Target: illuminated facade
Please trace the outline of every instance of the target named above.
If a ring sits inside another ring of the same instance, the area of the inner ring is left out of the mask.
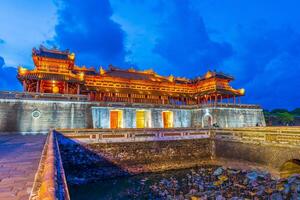
[[[195,79],[190,79],[175,77],[171,75],[166,77],[157,74],[152,70],[139,71],[132,69],[125,70],[110,66],[108,70],[104,70],[101,66],[99,72],[93,68],[79,67],[75,65],[75,55],[67,50],[63,51],[55,49],[47,49],[43,46],[38,49],[33,48],[32,55],[35,67],[32,71],[19,66],[18,78],[22,84],[25,92],[49,93],[70,94],[79,94],[88,95],[90,101],[109,102],[145,103],[158,104],[185,105],[210,104],[221,102],[229,102],[236,103],[239,99],[239,97],[244,95],[244,89],[235,90],[229,84],[234,78],[222,73],[208,71],[203,77],[199,77]]]
[[[64,51],[42,47],[38,49],[33,49],[32,54],[34,65],[33,71],[19,66],[17,78],[23,85],[24,93],[18,95],[19,99],[32,97],[36,100],[30,102],[34,104],[28,108],[40,113],[39,118],[22,117],[22,119],[31,119],[24,124],[33,124],[66,128],[83,128],[87,127],[100,128],[151,128],[210,127],[214,125],[221,127],[237,127],[254,126],[258,124],[265,125],[262,110],[259,106],[240,104],[240,97],[244,95],[244,89],[235,89],[230,86],[233,77],[221,73],[209,71],[203,76],[191,79],[169,76],[162,76],[157,74],[152,70],[139,71],[132,69],[123,70],[110,65],[108,69],[101,68],[98,72],[93,68],[79,67],[75,65],[75,55],[68,50]],[[41,98],[48,100],[55,100],[52,103],[48,102],[43,106],[38,103]],[[55,125],[49,125],[51,120]],[[65,103],[59,104],[62,100]],[[27,111],[22,114],[27,115]],[[58,120],[59,116],[63,119]]]

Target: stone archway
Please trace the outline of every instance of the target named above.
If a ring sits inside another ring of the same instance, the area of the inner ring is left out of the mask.
[[[202,117],[202,128],[207,128],[212,127],[213,123],[213,119],[211,115],[207,113]]]
[[[283,164],[280,168],[280,177],[284,177],[283,178],[290,176],[294,174],[300,174],[300,159],[293,159],[289,160],[284,163]]]

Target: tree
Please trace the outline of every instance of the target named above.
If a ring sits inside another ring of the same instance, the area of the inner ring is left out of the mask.
[[[286,109],[274,109],[270,112],[273,114],[282,113],[286,113],[290,112]]]
[[[288,112],[280,112],[282,113],[278,113],[276,114],[279,119],[280,122],[285,125],[289,125],[294,122],[294,115]]]
[[[300,108],[296,108],[292,111],[291,112],[292,114],[296,116],[300,116]]]

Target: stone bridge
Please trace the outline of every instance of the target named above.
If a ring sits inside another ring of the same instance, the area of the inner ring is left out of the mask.
[[[285,177],[294,173],[300,173],[300,127],[255,127],[251,128],[219,129],[206,129],[186,128],[164,129],[61,129],[51,132],[48,137],[40,164],[40,168],[36,176],[36,182],[30,199],[39,199],[49,197],[49,199],[69,199],[69,194],[66,184],[79,179],[76,177],[71,177],[79,173],[82,177],[93,180],[97,178],[94,171],[100,172],[100,176],[105,176],[110,177],[122,175],[121,173],[132,174],[144,172],[191,167],[197,166],[203,164],[218,164],[237,168],[247,165],[270,170],[276,174]],[[53,180],[61,180],[54,184]]]
[[[192,140],[208,138],[210,139],[211,158],[216,160],[220,159],[237,160],[262,165],[279,172],[282,176],[289,171],[293,168],[296,172],[300,172],[300,169],[294,167],[300,166],[300,127],[253,127],[249,128],[208,129],[187,128],[165,129],[117,129],[113,130],[109,129],[63,129],[57,130],[69,138],[76,138],[87,143],[118,143],[127,141],[130,142],[176,140],[185,140],[192,139]]]

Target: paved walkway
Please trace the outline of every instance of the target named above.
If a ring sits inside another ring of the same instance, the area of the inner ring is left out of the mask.
[[[37,170],[39,162],[46,136],[44,135],[0,135],[0,199],[3,200],[28,200],[32,187],[34,179],[35,174]]]

